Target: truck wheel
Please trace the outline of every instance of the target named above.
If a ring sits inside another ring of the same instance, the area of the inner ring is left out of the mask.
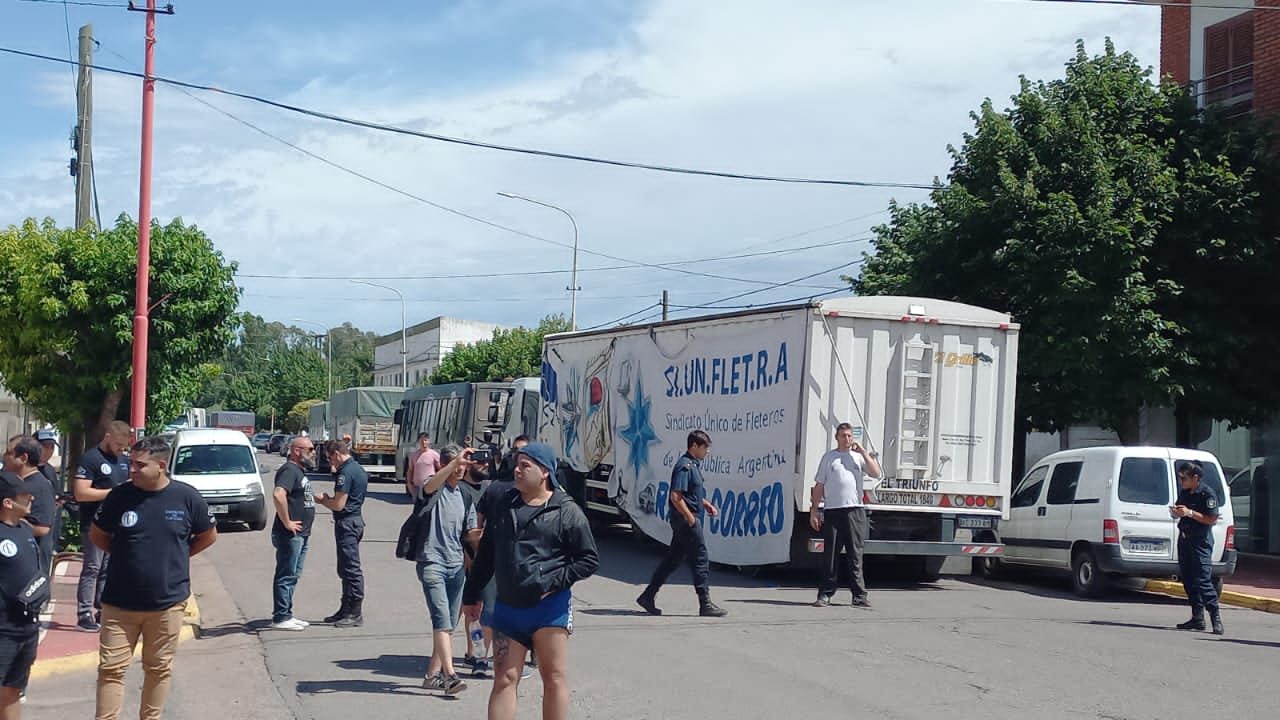
[[[1101,595],[1107,588],[1108,582],[1105,575],[1098,566],[1092,551],[1086,548],[1082,548],[1075,551],[1072,561],[1072,569],[1073,585],[1077,595],[1087,598],[1095,598]]]
[[[918,583],[933,583],[938,581],[941,576],[941,571],[946,557],[924,556],[918,558],[913,569],[914,581]]]
[[[1006,578],[1008,574],[1008,568],[999,557],[977,557],[973,559],[973,574],[984,579],[993,580],[998,580]]]

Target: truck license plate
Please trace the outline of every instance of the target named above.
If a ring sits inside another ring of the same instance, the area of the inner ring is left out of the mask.
[[[982,516],[961,516],[957,518],[957,527],[961,529],[991,529],[995,527],[995,518]]]
[[[229,511],[229,505],[211,505],[209,509],[212,514],[218,515],[227,514]]]

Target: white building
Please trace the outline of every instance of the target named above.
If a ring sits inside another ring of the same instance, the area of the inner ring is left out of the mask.
[[[374,386],[416,386],[424,382],[456,346],[491,339],[495,329],[506,329],[497,324],[447,317],[438,317],[406,328],[407,382],[401,376],[401,334],[397,331],[378,338],[374,353]]]

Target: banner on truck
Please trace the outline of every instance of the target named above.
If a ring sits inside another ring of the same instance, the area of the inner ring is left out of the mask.
[[[559,450],[577,470],[585,471],[601,462],[613,464],[609,492],[644,533],[668,543],[671,537],[669,496],[671,470],[686,448],[687,435],[694,430],[707,431],[713,442],[710,454],[702,463],[708,498],[720,511],[718,518],[707,518],[705,528],[711,559],[726,564],[760,564],[789,561],[794,507],[793,488],[799,407],[804,373],[804,324],[787,318],[773,320],[767,333],[755,326],[748,332],[725,334],[732,326],[705,331],[599,337],[599,341],[556,344],[544,368],[544,399],[552,406],[544,417],[555,427],[541,437],[560,438]]]

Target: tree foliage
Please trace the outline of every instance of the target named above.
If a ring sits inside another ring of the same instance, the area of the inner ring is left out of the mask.
[[[70,431],[81,430],[94,443],[108,421],[128,418],[132,354],[137,244],[137,224],[123,214],[112,228],[61,229],[49,218],[41,224],[32,219],[0,231],[0,373],[7,387],[44,417]],[[227,261],[203,232],[176,219],[167,225],[152,222],[147,424],[153,429],[180,412],[186,400],[213,370],[210,364],[232,336],[232,316],[239,297],[233,278],[235,264]]]
[[[999,113],[988,100],[972,117],[976,128],[953,153],[949,183],[934,190],[929,203],[892,206],[890,222],[876,229],[874,249],[852,287],[861,294],[911,294],[951,299],[1010,311],[1021,324],[1018,397],[1019,415],[1033,426],[1051,431],[1079,421],[1099,422],[1133,441],[1140,407],[1187,402],[1196,412],[1241,423],[1262,421],[1280,402],[1280,378],[1267,359],[1280,349],[1277,338],[1240,315],[1250,297],[1272,313],[1280,307],[1280,288],[1266,281],[1280,265],[1276,212],[1263,198],[1276,198],[1276,163],[1266,155],[1267,136],[1255,123],[1199,112],[1180,87],[1155,85],[1130,53],[1118,53],[1108,41],[1104,54],[1090,58],[1081,43],[1062,80],[1023,83],[1010,108]],[[1264,376],[1271,387],[1257,387]]]
[[[310,399],[301,401],[295,404],[290,410],[284,420],[284,431],[292,433],[297,433],[308,426],[310,410],[314,406],[324,401],[320,399]]]
[[[521,327],[495,330],[492,339],[455,347],[428,379],[431,384],[458,382],[482,382],[540,375],[543,339],[545,335],[569,330],[569,324],[563,315],[546,316],[534,329]]]
[[[254,411],[261,427],[266,427],[274,420],[277,426],[286,422],[289,411],[302,401],[328,397],[328,369],[324,354],[328,350],[326,336],[278,322],[270,322],[252,313],[241,313],[237,317],[236,336],[221,358],[218,372],[210,376],[196,396],[198,404],[215,409]],[[369,384],[372,372],[373,346],[376,336],[345,323],[330,330],[333,341],[333,390]]]

